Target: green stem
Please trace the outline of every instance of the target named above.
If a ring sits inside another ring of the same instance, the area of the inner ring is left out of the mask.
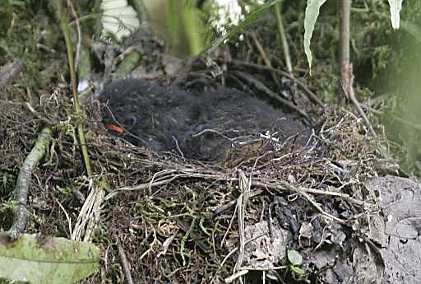
[[[84,163],[87,174],[91,177],[92,173],[91,166],[88,151],[86,140],[84,132],[83,121],[83,116],[80,105],[79,97],[77,93],[77,82],[75,69],[74,64],[73,51],[73,47],[70,34],[71,32],[68,20],[67,13],[65,13],[63,5],[61,0],[55,0],[57,10],[61,28],[64,36],[66,47],[69,70],[71,83],[71,87],[74,104],[74,108],[75,114],[77,118],[76,125],[81,148]]]
[[[188,2],[182,8],[182,21],[185,32],[187,39],[189,50],[190,55],[196,55],[200,53],[202,49],[202,44],[200,34],[200,30],[196,21],[194,8],[191,6],[189,6],[193,4]]]
[[[276,17],[281,46],[282,46],[286,64],[287,70],[290,75],[294,74],[293,73],[289,48],[284,28],[283,21],[280,7],[281,5],[280,1],[274,5],[274,12]]]

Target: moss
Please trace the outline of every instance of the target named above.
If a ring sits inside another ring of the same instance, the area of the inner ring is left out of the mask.
[[[19,59],[23,62],[24,68],[22,83],[25,87],[34,88],[38,88],[43,82],[48,81],[42,75],[41,71],[47,69],[52,60],[50,59],[57,59],[61,47],[59,43],[60,35],[57,25],[52,23],[53,19],[49,14],[44,1],[13,1],[7,0],[5,5],[0,6],[0,65],[14,60]],[[53,73],[50,69],[49,76]]]

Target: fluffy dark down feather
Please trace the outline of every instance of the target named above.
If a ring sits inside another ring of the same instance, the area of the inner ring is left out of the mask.
[[[270,130],[278,132],[278,137],[285,138],[296,134],[297,129],[303,129],[303,124],[262,100],[234,89],[224,88],[202,92],[188,92],[180,89],[162,87],[154,83],[136,79],[128,79],[114,82],[105,87],[100,97],[104,104],[104,122],[117,124],[125,128],[124,138],[135,145],[144,146],[156,152],[167,151],[175,151],[187,158],[192,158],[207,161],[220,160],[228,149],[239,145],[241,141],[248,141],[260,133]]]

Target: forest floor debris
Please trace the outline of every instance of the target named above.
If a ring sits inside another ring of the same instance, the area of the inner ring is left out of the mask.
[[[369,233],[372,225],[369,217],[380,213],[379,190],[366,186],[366,182],[382,173],[384,167],[379,167],[378,142],[368,136],[361,121],[345,110],[328,110],[318,118],[317,127],[305,145],[295,145],[292,140],[278,141],[261,136],[263,147],[242,156],[234,155],[229,163],[209,164],[184,160],[175,155],[155,154],[108,134],[101,122],[98,103],[91,103],[87,109],[89,150],[95,172],[100,173],[95,179],[107,177],[110,189],[104,196],[99,224],[92,239],[104,250],[102,273],[87,281],[96,282],[102,278],[122,281],[126,276],[147,283],[157,281],[222,283],[243,276],[252,281],[265,275],[270,279],[338,283],[363,264],[349,265],[351,259],[366,256],[381,239]],[[27,231],[70,237],[71,222],[76,222],[80,210],[89,193],[89,181],[83,177],[83,165],[76,147],[75,132],[68,120],[71,116],[62,116],[70,101],[63,96],[50,95],[44,99],[44,103],[33,107],[38,113],[38,119],[23,103],[15,99],[10,88],[1,106],[1,152],[5,161],[2,165],[2,172],[16,173],[43,121],[54,121],[63,127],[56,131],[46,159],[34,173],[30,195],[30,220]],[[12,191],[2,195],[1,221],[5,229],[11,221],[9,203]],[[285,256],[291,250],[299,252],[303,259],[301,266],[293,266]],[[6,176],[1,190],[13,188],[4,184],[14,184]],[[364,266],[383,267],[375,261]],[[361,251],[355,252],[355,245],[361,246]],[[126,272],[131,266],[131,276]]]

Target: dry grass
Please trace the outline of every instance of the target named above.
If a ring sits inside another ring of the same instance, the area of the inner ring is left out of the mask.
[[[71,115],[66,111],[72,108],[60,89],[32,105],[23,104],[14,90],[9,89],[0,105],[1,139],[0,151],[3,161],[0,171],[16,171],[31,147],[41,125],[55,125],[55,135],[47,158],[35,173],[30,194],[30,220],[27,231],[69,237],[75,234],[75,221],[86,224],[93,215],[80,215],[81,209],[87,202],[96,207],[96,227],[92,232],[93,241],[104,250],[102,271],[87,282],[97,283],[101,279],[107,282],[121,282],[130,273],[135,282],[146,283],[170,281],[174,283],[223,283],[227,277],[245,274],[242,267],[248,265],[244,252],[249,240],[245,239],[244,228],[263,220],[273,225],[278,224],[290,232],[290,246],[298,249],[302,248],[297,237],[301,224],[317,221],[319,232],[336,223],[351,231],[354,224],[364,224],[367,213],[377,210],[376,194],[368,191],[364,184],[367,179],[378,174],[378,142],[369,139],[362,123],[351,112],[328,110],[318,120],[317,128],[305,146],[296,146],[292,140],[278,141],[272,137],[261,137],[261,147],[252,151],[235,151],[221,164],[206,164],[185,160],[172,155],[158,155],[128,144],[107,134],[99,121],[98,106],[94,101],[86,107],[89,150],[96,175],[90,181],[84,175]],[[88,197],[89,190],[99,185],[107,190],[94,202]],[[3,206],[0,212],[2,220],[8,220],[9,210]],[[276,270],[287,278],[285,265]],[[9,189],[9,194],[3,195],[2,202],[10,201],[11,193]],[[310,247],[318,246],[314,238],[310,238]]]

